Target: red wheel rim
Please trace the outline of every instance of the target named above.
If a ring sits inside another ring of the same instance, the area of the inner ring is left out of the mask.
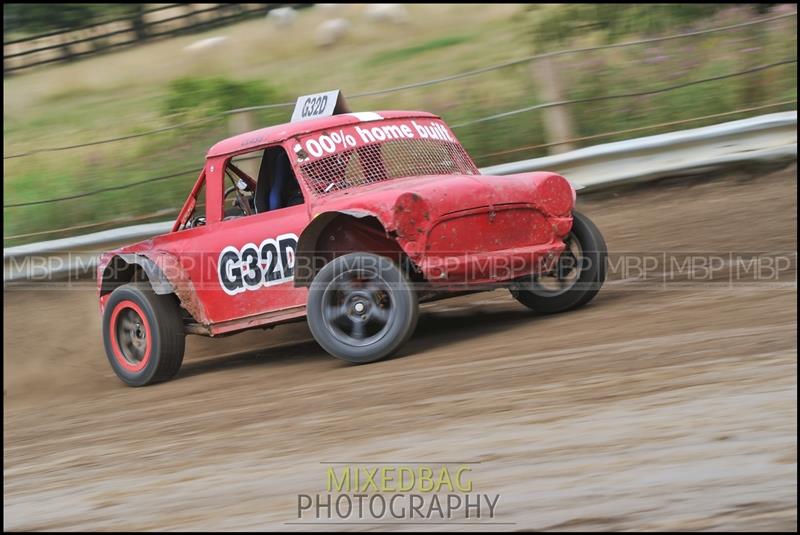
[[[139,305],[130,300],[125,300],[116,304],[111,314],[109,325],[109,333],[111,341],[113,355],[120,366],[124,369],[131,372],[138,372],[144,369],[149,362],[152,351],[152,339],[150,326],[146,316]]]

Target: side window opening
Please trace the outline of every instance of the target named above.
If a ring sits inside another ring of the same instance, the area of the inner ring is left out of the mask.
[[[223,204],[224,220],[262,213],[303,204],[304,200],[302,191],[285,149],[281,146],[272,146],[267,148],[235,156],[227,162],[224,172],[224,189]]]
[[[206,186],[205,179],[191,200],[193,207],[186,217],[185,222],[180,226],[180,230],[203,226],[206,224],[206,219],[205,188]]]
[[[223,220],[227,220],[253,214],[255,213],[253,202],[256,188],[256,181],[253,177],[257,173],[262,157],[263,150],[238,155],[229,159],[225,166],[223,180]]]

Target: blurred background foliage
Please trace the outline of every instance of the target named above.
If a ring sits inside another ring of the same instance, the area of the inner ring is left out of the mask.
[[[595,46],[730,25],[795,11],[793,4],[697,4],[663,5],[608,4],[494,5],[415,4],[407,6],[411,22],[393,25],[366,20],[360,5],[341,5],[335,12],[315,8],[300,11],[292,26],[278,27],[266,20],[252,20],[193,35],[156,42],[79,61],[42,68],[4,79],[4,152],[6,156],[42,147],[78,144],[116,136],[130,136],[199,118],[209,118],[209,122],[118,142],[4,160],[4,205],[53,198],[190,170],[181,177],[63,202],[4,210],[4,237],[96,223],[90,230],[107,229],[134,218],[139,222],[163,220],[184,201],[209,146],[237,131],[230,118],[218,114],[229,109],[294,101],[298,95],[340,87],[354,110],[417,109],[439,114],[452,126],[546,101],[540,90],[537,62],[522,63],[466,78],[364,98],[350,98],[357,93],[442,77],[542,52]],[[767,23],[679,39],[558,56],[553,61],[566,100],[644,91],[727,74],[796,57],[796,16]],[[795,108],[797,67],[795,63],[742,76],[699,84],[657,94],[569,105],[575,148]],[[453,129],[479,166],[547,155],[549,147],[541,109]],[[332,47],[317,48],[313,37],[320,24],[334,16],[351,21],[347,34]],[[255,112],[247,118],[253,128],[287,122],[292,106]],[[5,240],[5,246],[85,232],[69,231]],[[186,46],[209,37],[227,37],[219,46],[195,51]],[[66,25],[84,6],[56,16]],[[111,7],[92,16],[115,16]],[[789,101],[783,106],[759,107]]]
[[[555,11],[538,4],[529,5],[526,9],[535,43],[542,51],[556,50],[574,39],[593,32],[605,43],[613,43],[633,34],[644,34],[655,35],[671,29],[683,27],[706,19],[731,6],[723,4],[682,3],[684,4],[565,4]],[[750,6],[755,13],[763,13],[768,11],[770,4],[757,4]]]
[[[217,76],[218,77],[182,77],[168,83],[162,110],[162,114],[176,122],[183,122],[204,117],[216,116],[228,110],[262,105],[286,101],[286,95],[281,99],[277,91],[260,80],[233,80]]]

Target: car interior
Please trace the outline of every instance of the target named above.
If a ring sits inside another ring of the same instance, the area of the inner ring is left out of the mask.
[[[232,162],[226,167],[226,175],[231,180],[232,186],[228,187],[225,192],[226,203],[231,194],[236,195],[230,206],[225,207],[225,219],[267,212],[304,203],[302,192],[289,160],[287,153],[281,146],[265,148],[261,157],[257,180],[253,179]]]
[[[298,182],[291,167],[287,153],[281,146],[265,148],[262,159],[254,199],[256,214],[304,203],[303,196]]]
[[[223,197],[224,211],[223,221],[245,216],[262,213],[303,204],[304,198],[300,186],[292,168],[286,151],[280,146],[265,148],[260,157],[260,162],[256,181],[231,160],[225,168],[225,177],[231,184],[225,188]],[[206,218],[198,206],[184,228],[191,228],[206,225]],[[238,163],[251,158],[258,152],[243,156]]]

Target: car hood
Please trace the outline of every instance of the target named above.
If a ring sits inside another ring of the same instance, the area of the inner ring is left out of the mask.
[[[384,220],[383,215],[396,212],[405,199],[423,203],[432,220],[450,213],[482,207],[516,203],[532,204],[551,214],[558,215],[568,213],[574,200],[574,190],[564,178],[554,173],[546,172],[534,172],[502,176],[482,175],[429,175],[387,180],[340,191],[318,198],[312,205],[312,215],[333,211],[350,211],[355,210],[369,212]]]

